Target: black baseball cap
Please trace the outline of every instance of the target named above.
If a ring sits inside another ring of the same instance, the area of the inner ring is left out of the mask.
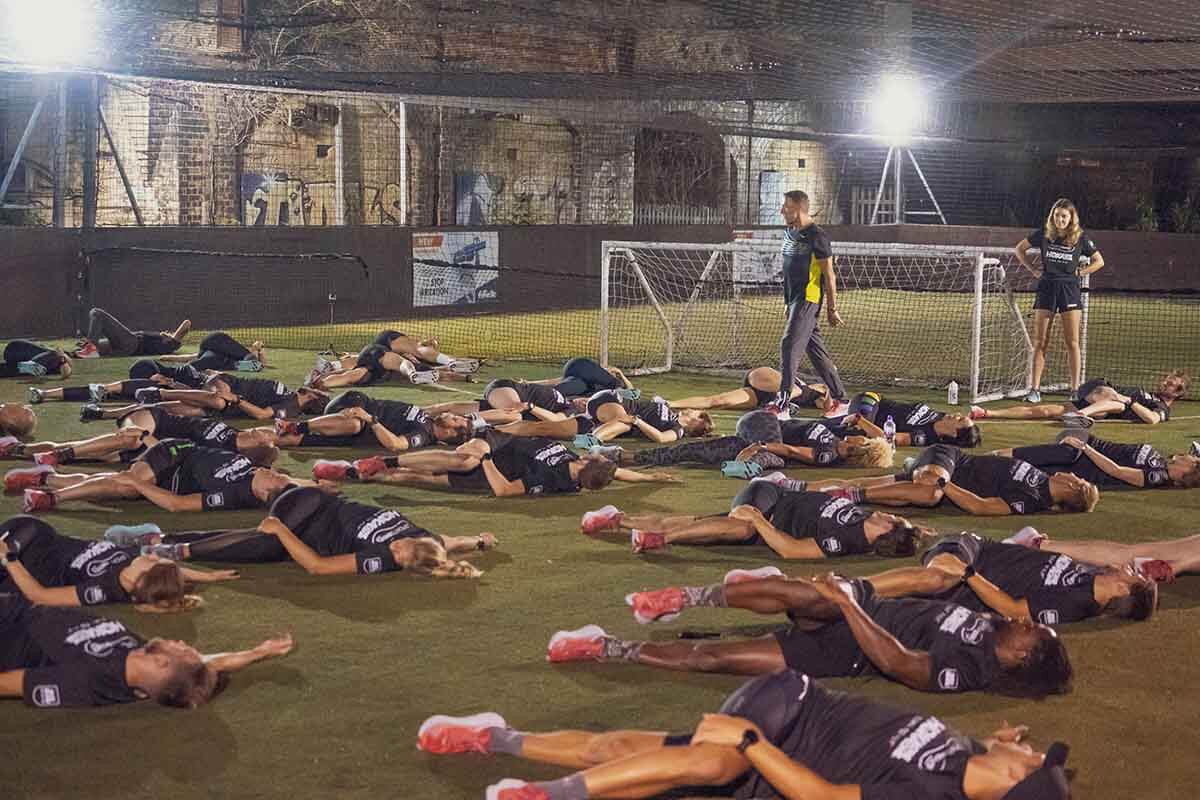
[[[1070,790],[1064,767],[1070,748],[1062,742],[1055,742],[1047,751],[1042,766],[1019,783],[1003,796],[1002,800],[1070,800]]]

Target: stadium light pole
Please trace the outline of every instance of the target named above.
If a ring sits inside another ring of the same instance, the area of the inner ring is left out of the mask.
[[[878,95],[872,105],[872,116],[874,132],[889,145],[869,224],[876,224],[890,169],[893,174],[893,188],[894,220],[897,225],[904,222],[906,214],[937,216],[943,225],[947,222],[915,156],[910,147],[911,138],[925,109],[925,99],[919,83],[914,76],[903,74],[890,74],[883,77]],[[907,155],[936,211],[926,212],[905,212],[904,207],[903,187],[904,161]]]

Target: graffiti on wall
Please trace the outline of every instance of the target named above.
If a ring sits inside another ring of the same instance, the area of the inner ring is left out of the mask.
[[[244,224],[248,226],[335,225],[337,218],[336,184],[332,181],[306,181],[291,177],[286,173],[242,173],[242,194],[244,206]],[[344,188],[344,217],[347,224],[366,224],[403,225],[401,217],[401,187],[395,183],[373,186],[348,181]]]
[[[523,172],[510,177],[496,172],[471,171],[455,173],[455,222],[459,225],[501,225],[568,224],[575,221],[575,206],[571,199],[571,179],[567,176],[552,176],[539,173]]]
[[[626,211],[622,206],[621,199],[620,174],[611,160],[604,159],[597,170],[592,175],[589,194],[585,202],[590,206],[591,212],[588,221],[597,224],[620,224],[628,221]]]

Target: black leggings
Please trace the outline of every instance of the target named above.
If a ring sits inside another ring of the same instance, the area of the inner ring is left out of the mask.
[[[112,356],[129,356],[137,354],[140,346],[140,338],[136,332],[130,329],[122,323],[114,316],[100,308],[93,308],[89,313],[89,322],[87,334],[87,338],[99,347],[101,338],[107,339]]]
[[[10,342],[4,347],[3,362],[0,366],[0,377],[15,377],[21,374],[17,366],[22,362],[27,361],[33,361],[44,367],[50,375],[58,373],[63,360],[61,354],[30,341],[17,339]]]
[[[226,333],[219,331],[210,334],[203,339],[199,346],[200,357],[189,362],[189,366],[197,370],[225,370],[233,368],[238,362],[246,359],[250,354],[249,350]]]
[[[568,360],[563,369],[563,380],[554,386],[563,396],[589,396],[599,391],[622,388],[623,384],[597,362],[588,358],[579,357]]]
[[[260,533],[255,529],[244,529],[174,534],[163,538],[167,543],[188,543],[192,558],[221,562],[266,563],[285,561],[291,557],[275,536]],[[278,518],[291,530],[299,536],[301,526],[331,498],[319,489],[312,487],[296,487],[281,494],[271,506],[270,515]]]
[[[1084,457],[1081,450],[1065,444],[1046,444],[1013,448],[1013,458],[1023,460],[1038,468],[1057,467],[1066,468],[1077,462],[1080,458]]]
[[[130,366],[129,377],[134,380],[147,380],[155,375],[162,375],[176,382],[192,388],[201,388],[203,384],[203,375],[192,366],[195,362],[176,366],[149,359],[142,359]],[[152,383],[150,385],[158,386],[160,384]]]
[[[699,440],[655,448],[640,450],[634,453],[635,463],[639,465],[653,465],[664,466],[685,463],[697,463],[714,465],[735,459],[739,452],[750,445],[750,442],[737,436],[727,436],[709,440]]]

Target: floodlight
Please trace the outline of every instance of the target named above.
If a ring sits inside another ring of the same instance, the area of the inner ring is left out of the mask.
[[[885,75],[881,82],[879,93],[873,105],[874,131],[893,145],[905,146],[924,111],[924,96],[918,80],[911,75],[897,74]]]
[[[0,0],[0,28],[7,42],[8,56],[16,60],[43,65],[63,64],[78,60],[89,45],[89,31],[94,25],[91,0]]]

